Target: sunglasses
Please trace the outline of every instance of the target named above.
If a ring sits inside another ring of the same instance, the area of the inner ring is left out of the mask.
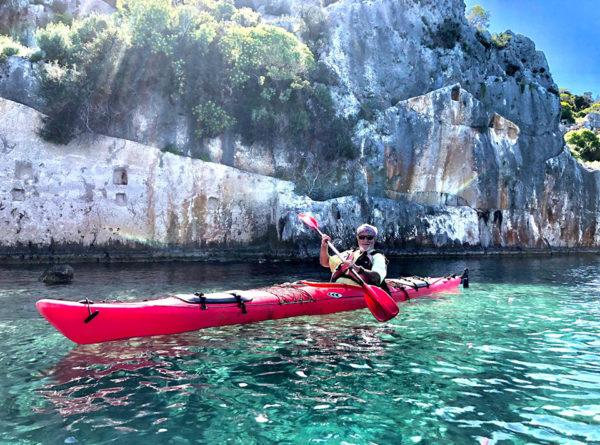
[[[370,235],[358,235],[358,239],[362,240],[366,239],[370,241],[374,239],[374,236]]]

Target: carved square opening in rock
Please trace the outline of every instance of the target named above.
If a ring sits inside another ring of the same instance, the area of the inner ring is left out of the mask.
[[[114,169],[113,174],[113,184],[118,185],[127,185],[128,183],[128,177],[126,168],[122,167],[119,167]]]
[[[25,201],[25,190],[15,188],[11,190],[11,193],[13,201]]]
[[[454,101],[459,101],[460,97],[460,88],[456,87],[451,90],[451,99]]]
[[[125,193],[116,193],[115,198],[116,203],[119,205],[126,205],[127,202]]]
[[[20,161],[16,161],[15,166],[15,178],[19,180],[29,180],[34,179],[33,165],[29,162]]]

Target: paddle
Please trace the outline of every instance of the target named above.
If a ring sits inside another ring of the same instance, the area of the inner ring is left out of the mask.
[[[374,317],[381,322],[390,320],[398,314],[399,310],[396,303],[389,294],[382,289],[376,286],[367,284],[353,267],[351,270],[354,277],[361,285],[365,291],[365,298],[368,306]],[[308,226],[318,232],[322,238],[323,234],[319,229],[317,221],[309,215],[303,214],[298,214],[299,219]],[[327,244],[339,259],[344,261],[337,249],[328,240]]]

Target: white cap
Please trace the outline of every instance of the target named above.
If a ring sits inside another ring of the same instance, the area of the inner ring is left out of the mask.
[[[374,226],[368,224],[364,224],[360,226],[359,226],[356,231],[357,235],[362,234],[360,233],[365,233],[369,235],[377,236],[378,232],[378,229]]]

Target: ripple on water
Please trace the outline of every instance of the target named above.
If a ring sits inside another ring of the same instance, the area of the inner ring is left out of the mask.
[[[168,290],[225,289],[236,279],[254,288],[278,281],[271,271],[256,275],[260,267],[232,266],[203,270],[199,265],[153,265],[127,268],[79,269],[74,286],[48,289],[25,279],[0,291],[0,368],[3,373],[0,383],[0,440],[4,443],[44,443],[47,437],[56,437],[58,443],[72,439],[82,443],[118,443],[139,440],[149,444],[170,443],[406,443],[590,443],[600,442],[600,319],[598,315],[600,260],[590,266],[583,257],[559,260],[474,260],[471,266],[473,287],[458,294],[427,302],[402,304],[399,316],[385,325],[374,322],[368,311],[219,328],[174,336],[121,341],[98,345],[74,346],[41,319],[32,305],[43,291],[53,296],[106,298],[113,295],[124,299],[159,296]],[[445,273],[452,262],[429,260],[420,266]],[[299,268],[278,266],[277,274],[293,280]],[[401,265],[408,271],[419,262],[418,258]],[[10,295],[22,303],[14,308]]]

